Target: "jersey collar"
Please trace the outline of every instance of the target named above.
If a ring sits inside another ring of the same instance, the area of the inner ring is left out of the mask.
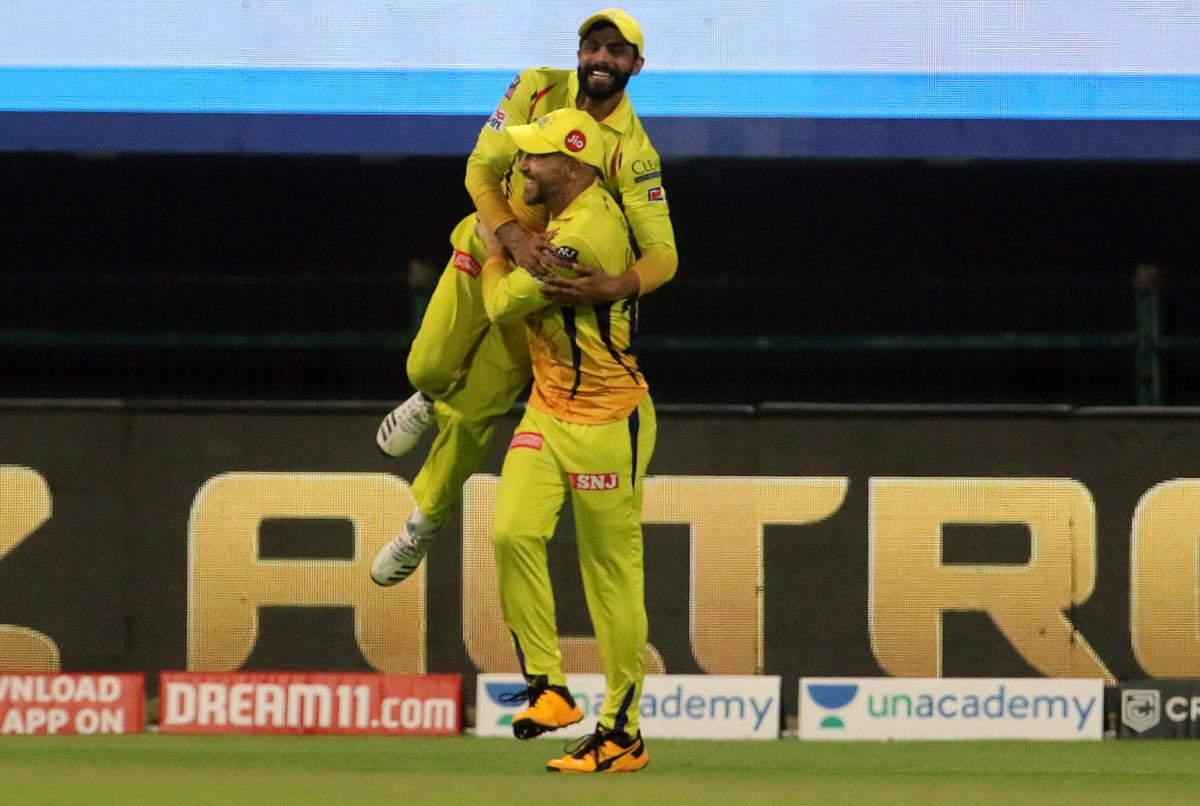
[[[588,200],[598,192],[601,188],[599,178],[576,196],[559,215],[555,217],[558,220],[565,220],[571,218],[580,208],[584,207],[588,204]]]

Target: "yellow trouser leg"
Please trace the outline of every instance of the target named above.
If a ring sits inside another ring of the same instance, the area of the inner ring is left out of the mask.
[[[646,396],[630,419],[600,426],[573,426],[574,430],[595,429],[594,435],[571,446],[578,450],[563,459],[567,472],[591,474],[604,482],[598,490],[594,482],[585,485],[575,484],[571,495],[577,531],[581,573],[585,594],[605,673],[606,693],[599,720],[604,727],[636,735],[639,730],[640,699],[644,677],[645,650],[648,630],[644,598],[643,540],[641,525],[643,480],[656,440],[656,422],[652,402]]]
[[[443,398],[465,373],[470,357],[489,325],[482,301],[480,282],[471,272],[483,263],[486,257],[483,245],[474,234],[475,215],[470,215],[460,221],[449,238],[454,252],[445,267],[429,302],[407,358],[407,374],[413,386],[434,400]]]
[[[647,634],[641,525],[642,481],[655,444],[656,428],[653,406],[648,396],[629,418],[605,425],[569,424],[530,408],[516,430],[538,435],[542,440],[526,438],[518,446],[509,450],[502,473],[493,530],[502,612],[522,654],[526,674],[546,674],[555,685],[563,682],[553,592],[546,563],[546,545],[553,534],[565,492],[570,490],[578,535],[581,575],[606,677],[606,694],[599,721],[608,728],[637,734]]]
[[[518,322],[511,325],[489,327],[474,354],[462,379],[444,399],[435,401],[434,411],[438,432],[422,467],[413,482],[414,500],[428,519],[435,523],[443,522],[460,500],[464,482],[482,466],[492,436],[494,418],[508,412],[526,384],[531,373],[523,323]]]
[[[528,408],[516,431],[540,434],[543,441],[537,446],[509,448],[502,471],[493,523],[493,543],[498,574],[501,609],[505,622],[514,638],[523,673],[529,676],[546,675],[551,685],[565,685],[558,642],[554,596],[548,569],[546,545],[552,537],[566,492],[562,473],[548,445],[539,420],[550,418]]]
[[[435,416],[439,430],[428,455],[413,484],[414,499],[424,515],[434,523],[444,522],[460,499],[463,484],[481,466],[492,435],[492,420],[510,410],[531,375],[523,322],[500,326],[489,324],[483,307],[478,278],[461,269],[467,255],[478,264],[484,260],[484,247],[474,233],[474,215],[470,215],[456,227],[450,239],[455,252],[440,278],[408,357],[408,373],[414,386],[435,400]]]

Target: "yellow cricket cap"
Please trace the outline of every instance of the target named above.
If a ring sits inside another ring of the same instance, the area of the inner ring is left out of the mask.
[[[508,126],[506,130],[521,151],[531,154],[544,154],[560,152],[603,171],[605,161],[604,148],[600,126],[590,114],[572,107],[555,110],[529,124]]]
[[[587,18],[579,28],[579,35],[581,39],[593,25],[601,21],[607,21],[613,24],[626,41],[637,47],[638,56],[644,57],[644,39],[640,26],[634,18],[619,8],[609,8],[600,11]]]

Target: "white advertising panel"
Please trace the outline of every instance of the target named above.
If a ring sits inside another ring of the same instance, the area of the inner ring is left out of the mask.
[[[1027,739],[1100,740],[1103,728],[1103,681],[1098,679],[1002,678],[800,678],[799,735],[801,739],[830,740],[951,739]]]
[[[648,675],[645,679],[640,706],[640,728],[648,738],[773,739],[779,737],[781,677],[775,676]],[[476,715],[476,734],[480,736],[512,736],[512,716],[527,706],[523,703],[512,704],[501,700],[504,696],[525,691],[525,683],[519,674],[479,674],[477,680]],[[568,675],[568,688],[585,715],[581,723],[545,735],[554,738],[582,735],[593,729],[598,719],[605,692],[604,676],[595,674]]]

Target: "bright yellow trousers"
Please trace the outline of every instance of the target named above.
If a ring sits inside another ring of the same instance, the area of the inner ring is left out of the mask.
[[[653,404],[647,395],[628,418],[596,426],[565,422],[530,406],[515,432],[502,469],[493,526],[493,536],[502,611],[526,676],[546,675],[552,685],[564,685],[552,587],[547,565],[547,544],[552,538],[564,500],[569,496],[573,510],[584,591],[606,678],[606,694],[600,716],[602,726],[636,735],[644,671],[647,620],[644,601],[643,545],[641,523],[644,475],[655,445],[656,423]]]
[[[446,520],[459,501],[465,481],[480,468],[492,436],[494,418],[509,411],[530,378],[530,361],[523,322],[499,326],[490,323],[484,310],[478,270],[486,258],[484,245],[475,234],[475,214],[464,217],[451,234],[453,253],[438,282],[408,356],[407,371],[411,384],[435,401],[434,412],[439,431],[424,463],[413,483],[414,500],[426,518],[437,524]]]

